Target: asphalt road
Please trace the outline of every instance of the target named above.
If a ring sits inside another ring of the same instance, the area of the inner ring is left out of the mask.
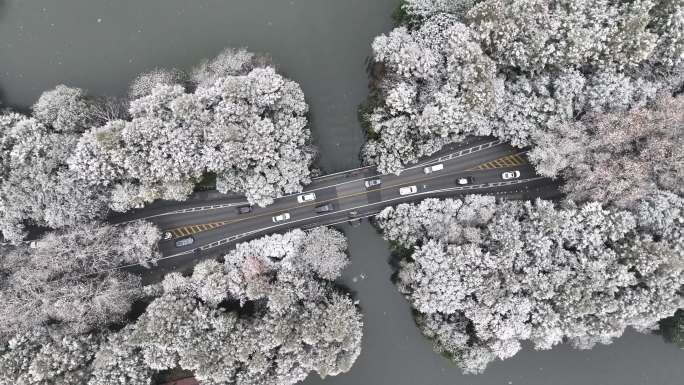
[[[266,208],[254,207],[249,214],[239,214],[237,208],[247,204],[243,197],[225,195],[214,192],[197,193],[185,202],[160,202],[146,208],[110,219],[115,223],[144,218],[156,224],[163,230],[172,232],[174,238],[161,241],[159,246],[163,257],[157,266],[149,270],[133,266],[128,269],[141,273],[147,281],[154,281],[170,271],[189,269],[200,260],[221,255],[231,249],[237,243],[271,233],[284,232],[293,228],[307,228],[344,222],[374,215],[387,206],[417,201],[430,197],[454,197],[477,193],[500,196],[510,199],[551,198],[559,195],[557,182],[537,176],[525,157],[524,151],[491,138],[474,138],[465,143],[450,146],[406,169],[399,175],[377,173],[373,166],[327,175],[316,179],[301,193],[280,198]],[[316,201],[299,203],[296,196],[310,192],[316,193]],[[317,214],[314,208],[332,202],[336,210],[323,214]],[[518,179],[502,180],[502,172],[516,170],[522,173]],[[416,194],[400,196],[399,188],[416,185]],[[424,173],[424,167],[443,163],[444,169],[428,174]],[[175,241],[192,236],[195,241],[186,247],[177,247]],[[272,217],[283,213],[290,213],[290,220],[274,223]],[[456,180],[462,177],[472,177],[472,185],[458,186]],[[364,181],[378,178],[383,182],[367,190]]]

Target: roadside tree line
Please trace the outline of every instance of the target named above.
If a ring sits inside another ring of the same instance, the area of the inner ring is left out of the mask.
[[[126,211],[157,199],[183,200],[193,192],[194,185],[207,175],[216,175],[218,191],[245,194],[251,204],[267,205],[280,195],[298,192],[310,181],[310,167],[316,155],[307,126],[308,107],[298,84],[279,75],[265,57],[242,50],[227,49],[214,59],[203,62],[189,74],[176,70],[157,69],[139,76],[131,85],[129,98],[125,100],[93,97],[81,89],[63,86],[44,92],[33,107],[31,117],[8,111],[0,115],[0,230],[7,241],[18,241],[24,237],[26,226],[60,228],[103,218],[109,210]]]
[[[629,326],[644,332],[658,328],[660,319],[677,316],[662,323],[667,338],[681,342],[684,274],[684,132],[684,2],[677,0],[584,1],[556,0],[405,0],[395,15],[400,26],[374,40],[373,51],[379,78],[364,114],[369,139],[362,153],[367,163],[376,164],[381,171],[399,173],[407,165],[469,135],[492,135],[521,147],[531,147],[529,158],[540,175],[562,179],[564,197],[556,202],[497,202],[491,197],[471,196],[461,200],[432,200],[385,209],[376,219],[386,239],[392,241],[403,259],[399,267],[397,284],[417,313],[418,326],[434,343],[436,349],[453,359],[469,373],[480,373],[491,360],[509,358],[521,349],[521,341],[531,341],[536,349],[546,349],[565,341],[580,349],[611,342]]]
[[[5,307],[0,324],[0,384],[81,385],[150,385],[155,373],[178,369],[192,372],[197,379],[206,384],[295,384],[314,372],[323,377],[348,371],[360,353],[362,326],[360,311],[348,296],[332,283],[348,263],[346,238],[334,229],[320,228],[307,232],[296,230],[280,235],[274,235],[241,244],[222,258],[224,262],[208,261],[197,264],[190,276],[171,272],[158,285],[142,286],[139,278],[123,272],[106,271],[108,267],[124,262],[139,261],[154,263],[158,230],[146,223],[135,223],[124,228],[100,227],[81,227],[42,238],[35,247],[19,249],[0,257],[0,271],[5,278],[0,283],[0,297]],[[148,304],[137,320],[130,317],[133,301]]]

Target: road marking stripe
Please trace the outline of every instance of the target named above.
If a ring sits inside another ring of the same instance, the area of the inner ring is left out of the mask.
[[[494,140],[478,145],[469,147],[435,159],[417,163],[416,165],[403,169],[402,171],[410,170],[422,167],[429,164],[434,164],[468,155],[487,149],[504,144],[502,140]],[[208,205],[170,211],[118,223],[117,225],[127,224],[131,222],[164,216],[200,211],[213,210],[223,208],[241,206],[249,204],[246,200],[240,202],[224,204]],[[334,187],[349,183],[359,182],[372,177],[377,178],[388,174],[377,174],[379,175],[367,176],[362,178],[322,187],[306,191],[312,192]],[[316,180],[355,171],[375,167],[373,166],[365,166],[354,169],[342,171],[313,178],[311,180]],[[301,193],[286,195],[280,198],[284,198],[301,194]]]
[[[410,196],[416,196],[457,191],[461,191],[485,189],[504,186],[508,186],[536,181],[536,180],[545,179],[544,177],[534,177],[527,179],[519,179],[510,181],[494,182],[485,184],[465,186],[458,186],[436,190],[420,192]],[[193,253],[197,250],[207,250],[228,242],[243,238],[253,234],[262,232],[280,227],[286,224],[291,224],[311,219],[312,218],[304,218],[302,219],[297,219],[274,225],[264,228],[230,236],[221,240],[176,254],[163,258],[164,259]],[[356,210],[375,205],[381,202],[369,203],[364,205],[318,216],[319,218],[342,212]],[[385,203],[407,198],[407,196],[401,196],[386,200]],[[345,222],[357,218],[347,218]],[[387,207],[391,206],[390,203]]]
[[[495,160],[487,162],[466,170],[465,171],[487,170],[491,169],[502,168],[526,164],[526,160],[519,155],[526,153],[526,151],[515,154],[507,155]]]
[[[369,190],[364,190],[362,191],[345,195],[338,196],[334,198],[320,201],[315,201],[305,204],[298,204],[294,206],[286,207],[282,209],[269,211],[249,217],[232,219],[223,221],[223,225],[233,224],[236,223],[251,219],[271,216],[297,208],[307,207],[320,205],[337,200],[368,194]],[[445,176],[444,172],[435,172],[437,173],[428,174],[429,177],[422,176],[419,178],[400,183],[388,185],[381,185],[381,187],[371,191],[378,191],[387,190],[403,186],[407,186],[424,182],[435,179],[441,178]],[[465,171],[473,171],[471,170],[456,170],[455,172],[445,174],[450,176],[454,176]],[[292,222],[294,220],[289,220],[283,223],[283,224]]]

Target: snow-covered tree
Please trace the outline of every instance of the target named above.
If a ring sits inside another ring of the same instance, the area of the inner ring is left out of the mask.
[[[402,0],[401,6],[404,11],[405,12],[413,17],[425,19],[440,13],[447,13],[455,15],[462,19],[465,14],[476,2],[476,0]]]
[[[13,384],[30,385],[82,385],[87,383],[90,376],[90,363],[99,347],[100,339],[99,335],[90,335],[70,336],[57,333],[50,333],[46,328],[39,328],[33,331],[16,334],[8,342],[0,341],[0,384],[7,385]]]
[[[496,68],[494,63],[482,51],[476,38],[467,27],[450,16],[442,15],[431,19],[414,32],[404,27],[397,28],[388,35],[377,37],[373,43],[375,60],[384,64],[385,69],[382,87],[384,104],[376,108],[367,118],[371,124],[371,132],[376,139],[370,140],[364,150],[365,160],[378,164],[380,171],[399,172],[403,165],[438,150],[446,143],[462,140],[466,134],[489,134],[486,119],[493,109]]]
[[[682,63],[684,27],[684,2],[667,0],[658,1],[636,0],[622,2],[561,0],[406,0],[402,8],[412,22],[376,39],[373,44],[374,60],[383,67],[374,110],[363,118],[368,122],[370,139],[362,153],[366,162],[376,164],[383,172],[397,172],[420,157],[434,153],[447,143],[460,141],[467,135],[493,135],[522,147],[536,144],[534,139],[556,125],[571,123],[588,113],[616,112],[643,106],[653,100],[658,91],[677,92],[684,82],[684,67]]]
[[[78,88],[71,88],[64,85],[58,85],[55,89],[43,92],[39,99],[33,106],[33,115],[37,120],[59,132],[79,132],[89,128],[92,123],[91,106],[89,102],[85,91]]]
[[[566,183],[563,187],[569,198],[577,201],[590,200],[606,202],[615,202],[626,205],[658,189],[684,195],[684,136],[681,128],[684,124],[684,96],[673,97],[663,93],[651,106],[635,108],[627,112],[616,113],[592,114],[577,122],[556,125],[546,132],[537,134],[537,146],[531,151],[530,156],[540,174],[551,177],[561,176]]]
[[[150,385],[152,382],[152,375],[153,371],[148,367],[143,358],[141,351],[127,343],[133,327],[129,325],[125,328],[114,333],[109,333],[106,340],[102,342],[91,364],[91,377],[87,385]]]
[[[68,169],[66,162],[74,149],[78,140],[78,134],[70,130],[56,131],[53,126],[15,113],[0,114],[0,138],[1,144],[0,163],[3,167],[0,171],[0,229],[5,240],[16,241],[23,239],[25,224],[58,228],[97,218],[103,215],[106,208],[107,193],[98,187],[90,188]]]
[[[271,66],[257,66],[255,56],[245,51],[228,50],[196,71],[194,92],[189,92],[172,74],[158,70],[140,77],[133,86],[137,98],[130,102],[130,120],[117,120],[91,130],[82,136],[70,160],[70,168],[92,187],[108,187],[112,193],[110,207],[120,212],[157,199],[181,200],[191,193],[194,184],[207,172],[217,173],[217,188],[223,192],[245,193],[250,202],[266,205],[282,195],[299,192],[310,180],[309,168],[315,155],[310,139],[306,116],[308,108],[298,84],[279,76]]]
[[[333,230],[323,229],[308,233],[298,230],[281,235],[274,235],[238,245],[236,250],[225,256],[225,264],[209,261],[197,265],[191,278],[175,273],[169,274],[162,283],[163,294],[152,302],[134,326],[125,344],[141,352],[144,363],[153,370],[180,368],[192,371],[199,380],[211,383],[253,384],[292,384],[303,380],[312,370],[322,376],[335,375],[349,370],[359,353],[361,333],[360,314],[349,297],[338,292],[329,280],[336,278],[340,272],[332,273],[340,263],[335,261],[333,268],[322,269],[320,261],[326,254],[335,259],[344,258],[345,239]],[[327,247],[311,250],[311,244],[319,237],[325,238]]]
[[[668,192],[646,196],[632,211],[603,207],[595,202],[579,206],[570,203],[559,209],[549,201],[496,203],[493,197],[470,196],[463,200],[426,200],[416,205],[405,204],[386,209],[376,217],[385,237],[414,252],[399,265],[398,286],[418,313],[417,321],[424,333],[433,340],[436,348],[452,357],[468,372],[481,372],[491,360],[511,357],[520,349],[522,340],[530,340],[537,349],[547,349],[566,340],[578,348],[588,348],[597,343],[609,343],[630,327],[643,331],[654,329],[660,319],[671,316],[684,304],[680,289],[684,283],[684,199]]]
[[[121,321],[129,311],[133,301],[143,296],[139,277],[113,268],[132,263],[139,263],[145,266],[155,262],[159,255],[157,249],[160,233],[156,227],[146,222],[134,222],[125,226],[89,225],[76,226],[64,231],[49,233],[29,246],[19,246],[0,256],[0,270],[4,278],[0,283],[0,298],[5,308],[0,315],[0,337],[30,330],[34,327],[47,325],[51,328],[69,334],[82,333],[95,328]]]
[[[325,227],[319,227],[309,231],[301,246],[299,253],[301,262],[303,262],[315,273],[320,277],[324,279],[333,280],[337,278],[349,263],[346,253],[347,245],[346,239],[343,234],[329,229]]]
[[[297,84],[278,75],[272,67],[257,67],[245,75],[219,78],[210,85],[196,88],[195,95],[203,105],[213,111],[203,132],[203,159],[208,171],[214,172],[218,175],[217,188],[223,192],[232,191],[245,193],[249,201],[262,205],[270,204],[274,198],[301,191],[304,185],[310,182],[310,167],[316,152],[310,144],[310,133],[307,127],[306,114],[308,110],[302,90]]]
[[[109,209],[125,211],[159,199],[182,200],[192,193],[195,185],[206,173],[217,174],[217,188],[222,192],[244,193],[251,203],[266,205],[282,195],[300,192],[310,181],[310,169],[317,150],[311,145],[306,116],[308,109],[302,90],[296,83],[277,74],[265,56],[228,48],[212,61],[206,61],[193,72],[192,79],[180,71],[157,69],[139,76],[131,85],[130,102],[108,97],[89,97],[84,90],[61,85],[43,94],[33,107],[33,117],[7,112],[0,113],[0,231],[5,240],[15,242],[24,238],[26,227],[60,228],[102,218]]]
[[[153,89],[161,85],[173,86],[174,85],[184,85],[187,81],[187,76],[184,72],[177,69],[172,69],[154,68],[153,70],[140,74],[134,79],[129,88],[129,96],[131,100],[134,100],[151,94]]]
[[[33,117],[43,124],[58,132],[75,132],[80,133],[94,126],[100,126],[111,120],[127,117],[126,104],[123,100],[111,97],[95,97],[88,95],[86,91],[82,89],[58,85],[55,89],[43,92],[39,99],[32,107]]]
[[[203,61],[191,71],[191,78],[194,83],[200,85],[212,85],[216,80],[227,77],[246,75],[256,68],[272,67],[271,59],[266,55],[250,52],[243,48],[238,49],[232,48],[226,48],[213,59]]]

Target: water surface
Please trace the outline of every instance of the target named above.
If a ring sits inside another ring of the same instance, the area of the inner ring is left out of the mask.
[[[370,52],[369,44],[374,36],[391,28],[390,14],[399,0],[58,0],[0,0],[0,98],[6,104],[21,108],[29,107],[43,91],[61,83],[85,88],[95,94],[124,96],[129,82],[139,73],[157,66],[188,69],[203,58],[213,56],[226,46],[245,46],[254,51],[269,52],[281,72],[301,84],[311,108],[311,126],[322,155],[320,165],[329,172],[358,166],[358,151],[364,139],[356,119],[356,107],[367,95],[366,60]],[[415,326],[408,305],[390,282],[391,270],[387,245],[367,223],[357,228],[343,227],[349,239],[352,264],[342,281],[355,292],[363,309],[365,326],[362,355],[349,373],[324,380],[311,376],[305,383],[309,385],[514,385],[679,385],[684,383],[684,353],[659,337],[631,332],[610,346],[601,346],[589,351],[576,351],[563,346],[542,353],[527,349],[508,361],[494,363],[482,376],[463,376],[457,367],[434,352]]]

